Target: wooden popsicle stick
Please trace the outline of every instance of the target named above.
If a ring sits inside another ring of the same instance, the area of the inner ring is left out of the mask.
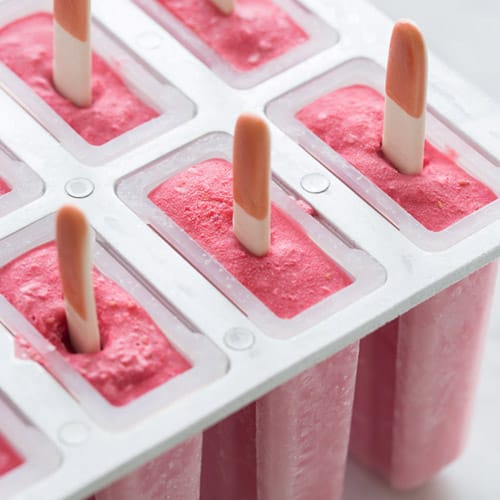
[[[78,106],[83,107],[89,106],[92,101],[91,75],[92,69],[90,34],[90,0],[54,0],[54,55],[53,74],[54,84],[59,93]]]
[[[402,20],[396,23],[393,29],[389,52],[386,80],[386,93],[382,149],[385,155],[401,173],[410,174],[418,174],[422,172],[424,157],[426,96],[427,82],[427,58],[425,42],[419,29],[410,21]]]
[[[236,0],[210,0],[212,4],[216,7],[223,13],[227,15],[231,14],[234,10],[235,8]]]
[[[101,345],[92,280],[92,233],[85,216],[78,208],[67,205],[58,210],[56,222],[56,239],[60,274],[63,288],[65,306],[68,329],[71,343],[77,353],[94,353],[100,350]]]
[[[235,235],[240,242],[248,251],[257,256],[265,255],[270,249],[270,137],[267,125],[260,117],[250,114],[242,114],[237,121],[235,129],[233,152],[233,230]]]

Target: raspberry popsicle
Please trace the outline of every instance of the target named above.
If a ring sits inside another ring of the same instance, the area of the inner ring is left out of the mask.
[[[234,68],[239,71],[244,72],[253,70],[289,51],[308,40],[308,36],[280,7],[270,0],[235,0],[235,8],[229,13],[225,13],[210,0],[152,0],[168,10],[205,43],[210,47]]]
[[[5,474],[6,474],[20,465],[24,462],[23,458],[19,456],[9,443],[4,436],[0,434],[0,479]]]
[[[0,61],[7,65],[12,71],[28,85],[85,140],[92,145],[102,145],[124,133],[158,116],[158,112],[139,100],[126,86],[120,78],[100,56],[92,54],[92,104],[87,107],[79,107],[58,92],[53,83],[53,23],[52,16],[46,13],[36,13],[6,25],[0,29]]]
[[[458,456],[464,444],[472,406],[480,353],[488,317],[496,271],[496,265],[489,265],[442,292],[370,335],[361,342],[350,450],[358,460],[383,475],[396,488],[411,488],[423,483]],[[423,164],[420,174],[408,175],[399,172],[394,166],[401,168],[401,157],[392,157],[398,164],[389,163],[381,149],[384,114],[384,99],[375,91],[365,86],[353,86],[334,91],[308,105],[297,113],[297,118],[347,160],[430,231],[439,232],[498,198],[493,191],[457,166],[452,159],[425,142]],[[419,80],[419,75],[402,71],[399,75],[403,79],[402,88],[413,87],[405,79]],[[422,56],[412,46],[405,53],[416,59]],[[416,63],[403,66],[409,68],[424,68],[423,64]],[[418,121],[420,117],[408,115],[405,119]],[[396,97],[403,109],[411,109]]]
[[[178,353],[142,307],[120,287],[100,272],[87,266],[89,229],[80,211],[73,207],[63,207],[58,214],[57,238],[61,276],[64,282],[62,287],[58,265],[58,253],[53,243],[48,243],[33,249],[0,268],[0,293],[46,338],[50,341],[69,364],[82,376],[112,405],[123,406],[190,368],[190,363]],[[198,496],[201,459],[201,436],[197,436],[160,457],[102,492],[103,498],[119,500],[136,499],[138,488],[146,488],[139,497],[148,500],[157,500],[157,491],[163,491],[167,497],[196,500]],[[88,325],[79,332],[80,321],[91,318],[88,285],[94,289],[98,323],[98,342],[84,342],[89,333]],[[37,360],[37,354],[19,338],[19,342]],[[79,352],[74,349],[84,349],[89,344],[98,348]],[[124,485],[131,490],[130,496],[124,493]],[[71,252],[64,251],[64,246],[69,244]],[[70,266],[75,273],[67,273]],[[69,311],[67,324],[65,309]]]
[[[176,447],[119,480],[93,496],[95,500],[158,500],[162,499],[175,500],[199,500],[200,492],[200,475],[202,443],[202,437],[200,435],[189,439]]]
[[[234,197],[231,165],[225,160],[214,158],[195,165],[169,178],[148,195],[151,200],[280,318],[291,318],[352,283],[345,272],[311,241],[299,226],[277,207],[271,204],[270,247],[266,254],[268,214],[267,191],[269,182],[267,134],[256,117],[244,116],[239,118],[235,138],[234,165]],[[278,500],[283,499],[340,498],[342,491],[358,348],[355,344],[307,371],[204,432],[201,499]],[[249,234],[260,241],[258,245],[248,244]],[[259,257],[247,251],[247,246],[258,249]],[[244,214],[233,211],[233,202]],[[234,235],[231,229],[234,216],[234,228],[240,228]],[[251,145],[250,150],[236,151]]]

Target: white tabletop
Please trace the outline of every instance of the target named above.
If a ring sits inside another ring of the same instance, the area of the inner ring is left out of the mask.
[[[499,279],[493,306],[493,311],[486,344],[476,407],[469,444],[462,458],[450,466],[425,487],[411,492],[400,493],[390,490],[382,482],[353,463],[349,463],[344,500],[500,500],[500,294],[500,283]],[[374,4],[394,19],[409,18],[416,22],[424,33],[429,49],[449,65],[500,103],[500,31],[498,27],[500,19],[500,1],[493,0],[371,0]]]

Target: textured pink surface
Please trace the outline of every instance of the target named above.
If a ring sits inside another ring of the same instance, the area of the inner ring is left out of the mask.
[[[232,233],[232,174],[229,162],[219,159],[211,159],[191,167],[168,179],[149,194],[149,198],[230,272],[259,299],[280,318],[291,318],[350,284],[353,280],[309,239],[298,225],[279,209],[273,206],[271,217],[271,250],[265,257],[256,257],[250,254],[239,243]]]
[[[169,343],[163,334],[147,314],[125,291],[94,269],[94,285],[99,326],[102,339],[102,350],[94,354],[76,354],[67,349],[69,345],[62,292],[58,271],[55,245],[51,243],[36,248],[12,261],[0,269],[0,293],[29,320],[38,331],[51,342],[66,360],[102,394],[112,404],[120,407],[190,368],[189,364]]]
[[[52,60],[53,56],[52,25],[52,18],[49,14],[38,13],[6,25],[0,31],[0,60],[22,79],[43,99],[79,134],[92,145],[101,145],[142,124],[158,116],[158,112],[141,102],[125,85],[119,77],[102,58],[93,53],[93,80],[92,84],[93,102],[89,108],[79,108],[57,93],[52,82]]]
[[[229,15],[224,15],[208,0],[154,0],[167,9],[209,46],[232,66],[241,71],[249,71],[289,51],[293,48],[307,41],[308,35],[279,7],[270,0],[237,0],[234,12]]]
[[[117,481],[95,495],[93,500],[199,500],[202,437],[201,434],[188,440]]]
[[[256,438],[256,403],[252,403],[203,432],[203,455],[201,485],[201,500],[210,500],[218,498],[232,498],[240,500],[255,500],[257,496],[257,461]]]
[[[488,187],[469,175],[455,164],[453,159],[442,154],[426,142],[424,167],[421,175],[411,176],[400,173],[387,162],[381,153],[381,142],[383,122],[383,97],[374,90],[365,86],[352,86],[331,92],[303,108],[296,115],[297,119],[340,154],[392,198],[426,228],[433,231],[440,231],[498,198]]]
[[[358,350],[356,343],[323,362],[307,370],[253,403],[207,430],[204,435],[202,474],[202,500],[225,499],[252,500],[258,499],[287,500],[307,500],[316,499],[341,500],[351,419]]]
[[[7,193],[11,191],[11,189],[9,185],[2,179],[0,177],[0,195],[6,194]]]
[[[350,451],[356,459],[384,476],[394,487],[404,489],[416,487],[428,480],[461,453],[466,440],[473,404],[481,353],[489,315],[496,275],[496,264],[490,264],[418,306],[362,340],[361,344],[351,436]]]
[[[0,433],[0,476],[5,474],[22,464],[24,461],[16,452],[2,435]]]

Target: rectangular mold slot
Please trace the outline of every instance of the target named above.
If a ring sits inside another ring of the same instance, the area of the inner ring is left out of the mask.
[[[61,462],[61,457],[55,445],[26,419],[8,400],[0,390],[0,433],[24,462],[0,476],[0,490],[2,494],[2,499],[7,499],[56,470]]]
[[[98,235],[94,250],[94,264],[100,272],[115,283],[123,290],[141,307],[145,310],[152,321],[165,336],[176,351],[189,361],[191,367],[156,386],[122,406],[114,405],[86,380],[56,349],[4,296],[0,295],[0,320],[12,334],[21,336],[42,358],[42,363],[82,406],[85,411],[101,426],[110,430],[120,430],[139,421],[155,411],[171,404],[175,401],[223,376],[227,372],[228,362],[224,354],[206,337],[200,333],[189,329],[184,322],[180,320],[162,297],[156,295],[151,287],[147,287],[106,250],[102,237]],[[26,227],[1,241],[3,251],[0,260],[0,267],[36,248],[53,241],[55,218],[53,214]],[[140,348],[135,356],[141,356]]]
[[[0,144],[0,177],[8,186],[11,190],[0,195],[0,216],[5,215],[27,204],[43,195],[45,188],[44,183],[37,174],[3,145]]]
[[[0,77],[2,81],[2,88],[15,99],[24,108],[54,137],[72,154],[80,161],[89,165],[99,165],[123,154],[193,118],[196,112],[196,106],[181,91],[170,84],[156,78],[147,65],[139,62],[136,56],[124,48],[123,44],[115,40],[108,31],[103,29],[99,23],[92,21],[92,44],[95,51],[112,69],[121,79],[129,90],[145,104],[156,110],[159,115],[129,130],[101,145],[94,145],[88,142],[77,132],[21,79],[4,64],[0,64]],[[52,13],[52,2],[48,0],[11,0],[0,4],[0,27],[35,13]]]
[[[154,0],[135,0],[135,2],[185,46],[198,58],[216,73],[223,80],[231,86],[238,89],[245,89],[250,88],[276,75],[314,55],[336,44],[339,39],[338,33],[328,24],[300,3],[294,0],[273,0],[272,2],[289,16],[291,20],[305,32],[309,39],[272,59],[247,71],[239,70],[200,38],[171,12]],[[245,32],[241,37],[250,39],[252,35]],[[262,15],[262,11],[253,15],[257,17]],[[261,38],[259,34],[253,36],[257,39]],[[238,36],[234,35],[232,39],[236,40]]]
[[[198,139],[161,159],[141,169],[119,181],[117,188],[117,194],[139,217],[177,250],[188,261],[269,336],[281,339],[286,339],[294,336],[319,323],[356,300],[382,285],[385,281],[385,270],[370,256],[360,249],[349,247],[306,212],[285,192],[274,182],[272,186],[272,201],[295,222],[300,226],[301,231],[352,279],[351,284],[316,303],[304,311],[288,319],[280,317],[272,311],[214,258],[209,254],[170,218],[166,215],[148,198],[148,194],[157,186],[180,171],[205,160],[218,158],[230,161],[232,145],[232,137],[225,133],[212,133]]]
[[[431,231],[419,222],[396,202],[296,118],[296,112],[330,92],[353,85],[367,85],[383,95],[385,73],[384,69],[370,59],[359,58],[351,60],[296,88],[271,101],[266,107],[266,114],[276,125],[314,157],[324,165],[394,225],[410,240],[424,250],[439,251],[448,248],[497,220],[500,215],[500,200],[496,200],[440,231]],[[500,188],[496,179],[495,166],[474,147],[474,143],[463,138],[448,125],[443,124],[430,107],[427,112],[427,126],[426,135],[428,142],[445,155],[450,152],[455,156],[454,161],[462,169],[500,195]]]

